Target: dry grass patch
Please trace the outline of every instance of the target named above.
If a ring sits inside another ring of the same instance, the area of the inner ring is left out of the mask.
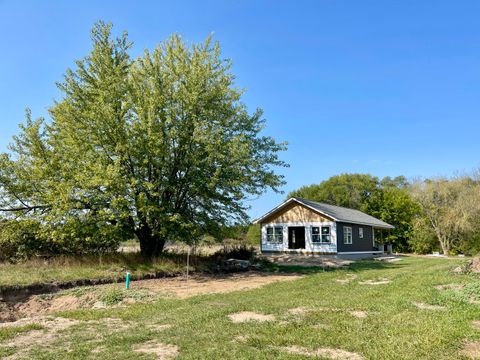
[[[175,358],[179,353],[178,347],[174,345],[169,344],[165,344],[158,342],[154,341],[150,341],[145,343],[134,346],[133,351],[136,352],[155,355],[158,360],[167,360]]]
[[[390,280],[386,278],[378,278],[380,279],[361,281],[363,282],[359,282],[360,285],[382,285],[391,283],[391,280]]]
[[[469,342],[465,342],[462,348],[459,353],[462,356],[472,359],[480,359],[480,342],[478,341],[474,342],[470,341]]]
[[[296,346],[285,347],[279,349],[286,352],[292,354],[296,354],[306,356],[314,357],[331,359],[340,360],[363,360],[364,358],[362,355],[340,349],[328,348],[319,348],[315,350],[308,350],[308,349]]]
[[[480,331],[480,320],[477,320],[472,322],[472,327],[476,329],[479,329]]]
[[[367,317],[368,315],[369,314],[365,311],[359,310],[355,310],[353,311],[349,311],[350,315],[351,315],[357,318],[362,319]]]
[[[357,278],[357,275],[355,274],[347,274],[345,278],[341,279],[336,279],[336,282],[340,283],[340,284],[344,285],[349,283]]]
[[[170,324],[151,324],[153,325],[148,325],[148,328],[155,331],[163,331],[168,329],[172,327],[172,325]]]
[[[23,333],[1,344],[2,345],[8,347],[12,347],[16,349],[15,353],[3,359],[12,360],[26,357],[33,346],[47,346],[58,338],[61,331],[79,323],[79,320],[72,320],[59,317],[55,318],[45,317],[35,317],[37,318],[23,319],[13,322],[1,324],[2,327],[15,326],[20,326],[34,323],[42,326],[45,330],[34,330]]]
[[[275,321],[275,316],[270,314],[262,314],[253,312],[245,311],[243,312],[235,313],[228,316],[233,323],[240,323],[252,321],[263,322],[271,321]]]
[[[298,307],[296,308],[292,308],[287,310],[287,311],[290,315],[299,316],[305,315],[313,310],[308,308],[302,307]]]
[[[428,304],[419,302],[413,302],[413,303],[418,309],[425,310],[439,311],[443,311],[447,309],[445,306]]]
[[[0,344],[7,347],[12,347],[16,349],[15,353],[4,359],[11,360],[28,357],[30,350],[34,347],[39,346],[43,348],[48,348],[51,344],[59,339],[68,337],[68,334],[61,333],[65,330],[75,325],[86,324],[85,334],[95,334],[98,340],[104,338],[96,330],[98,325],[106,328],[110,333],[125,330],[131,326],[131,324],[120,319],[114,318],[105,318],[98,320],[94,320],[84,321],[68,319],[60,317],[41,316],[25,318],[13,322],[0,323],[0,328],[14,327],[23,326],[31,324],[37,324],[41,326],[42,330],[33,330],[22,333],[7,341]]]
[[[233,340],[236,342],[242,343],[246,343],[248,341],[249,337],[248,335],[238,335],[236,336],[235,336]]]
[[[454,290],[459,291],[464,289],[465,287],[465,285],[461,284],[445,284],[443,285],[439,285],[435,286],[435,289],[440,290]]]

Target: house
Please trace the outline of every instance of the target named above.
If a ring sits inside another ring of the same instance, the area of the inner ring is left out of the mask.
[[[358,258],[365,258],[383,254],[383,243],[380,247],[375,242],[375,230],[386,230],[393,229],[393,226],[358,210],[311,201],[299,198],[290,198],[254,222],[261,225],[261,253],[274,253],[279,252],[309,254],[336,255],[343,257]]]

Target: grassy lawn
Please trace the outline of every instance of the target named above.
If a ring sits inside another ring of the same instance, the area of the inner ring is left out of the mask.
[[[38,284],[69,281],[85,279],[115,279],[123,277],[128,269],[133,275],[140,275],[149,273],[162,272],[172,273],[177,272],[184,271],[185,267],[183,258],[178,255],[171,254],[150,262],[146,262],[138,254],[132,253],[106,255],[102,257],[66,258],[58,258],[50,260],[31,260],[21,264],[0,263],[0,288],[8,286]]]
[[[473,327],[472,322],[480,319],[480,305],[469,302],[473,298],[480,299],[478,275],[455,275],[449,271],[462,261],[456,260],[409,257],[394,263],[358,262],[351,269],[322,272],[311,271],[301,279],[271,284],[258,289],[240,292],[196,296],[185,300],[159,299],[149,304],[134,304],[121,308],[73,311],[57,314],[76,322],[72,326],[59,330],[51,339],[34,346],[29,353],[19,353],[28,359],[82,359],[86,358],[119,359],[159,359],[156,344],[170,345],[161,351],[178,350],[177,359],[310,359],[317,349],[339,349],[353,353],[366,359],[462,359],[459,351],[465,341],[480,341],[480,330]],[[228,315],[244,311],[275,316],[274,321],[233,323]],[[438,290],[435,285],[464,284],[465,290]],[[11,354],[21,349],[0,346],[0,355]],[[285,349],[292,346],[302,347],[303,354],[289,352]],[[437,307],[420,309],[414,303]],[[44,330],[34,330],[41,333],[49,334]],[[291,309],[304,308],[293,313]]]

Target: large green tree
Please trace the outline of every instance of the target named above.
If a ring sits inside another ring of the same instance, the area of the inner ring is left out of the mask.
[[[51,121],[31,120],[29,115],[20,135],[14,139],[10,154],[2,154],[0,161],[0,180],[1,212],[21,218],[34,218],[47,227],[52,238],[87,238],[94,242],[100,238],[127,238],[134,235],[139,239],[142,254],[149,256],[159,255],[168,240],[194,241],[206,233],[214,234],[223,226],[246,219],[245,197],[260,194],[268,188],[277,191],[284,179],[273,170],[286,164],[277,156],[286,146],[261,133],[265,125],[260,108],[251,114],[241,101],[242,91],[236,87],[230,61],[222,59],[219,44],[208,39],[203,43],[189,46],[176,34],[150,52],[146,51],[139,59],[132,60],[129,55],[131,44],[125,34],[112,40],[111,25],[98,22],[92,30],[93,49],[89,55],[77,62],[75,69],[67,71],[63,81],[58,85],[63,97],[50,108]]]

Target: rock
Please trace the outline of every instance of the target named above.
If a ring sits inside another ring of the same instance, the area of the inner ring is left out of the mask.
[[[249,269],[251,265],[250,261],[246,260],[233,259],[229,259],[224,261],[223,265],[223,269],[227,271],[238,271],[247,270]]]

